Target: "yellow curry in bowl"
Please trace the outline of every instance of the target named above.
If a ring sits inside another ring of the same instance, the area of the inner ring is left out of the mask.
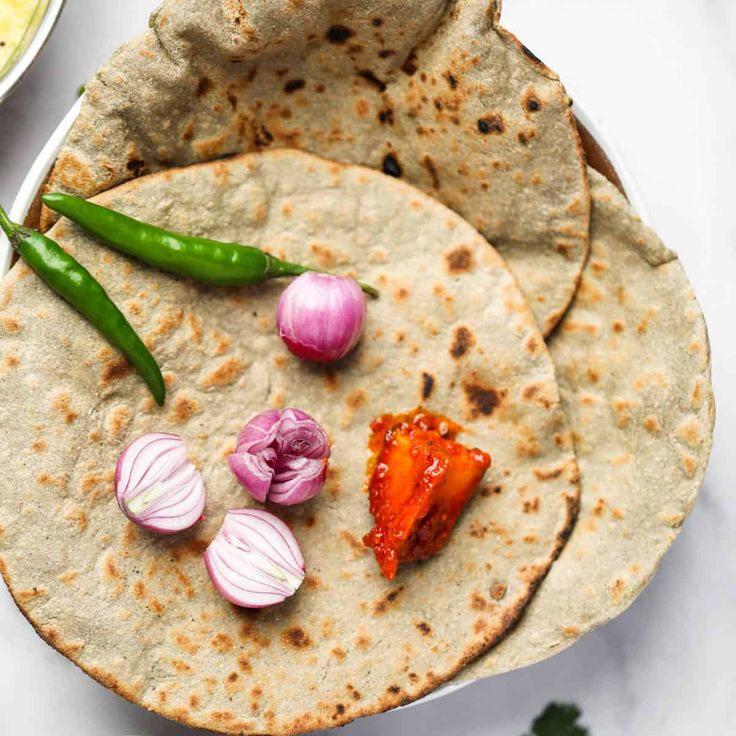
[[[0,0],[0,78],[8,71],[33,37],[47,8],[48,0]]]

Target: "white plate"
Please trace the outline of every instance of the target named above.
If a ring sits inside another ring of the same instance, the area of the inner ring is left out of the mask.
[[[47,176],[78,114],[82,101],[81,97],[63,119],[35,160],[23,182],[9,213],[11,219],[17,222],[23,222],[39,190]],[[603,132],[600,124],[586,112],[580,104],[575,103],[573,109],[575,115],[598,143],[610,161],[619,177],[628,198],[635,210],[644,221],[651,225],[652,223],[642,197],[629,171],[615,147]],[[450,682],[434,691],[423,698],[402,707],[409,708],[419,704],[428,702],[460,690],[473,682],[454,683]],[[4,275],[9,268],[11,259],[11,247],[5,236],[0,231],[0,276]]]

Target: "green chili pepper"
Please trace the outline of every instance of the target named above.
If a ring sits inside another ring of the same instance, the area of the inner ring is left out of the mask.
[[[47,285],[76,309],[115,347],[133,364],[149,387],[157,403],[163,405],[165,397],[165,385],[160,369],[152,355],[126,319],[101,286],[88,271],[54,241],[34,230],[12,222],[0,206],[0,225],[18,254]]]
[[[299,275],[305,272],[320,270],[281,260],[255,247],[178,234],[156,227],[80,198],[60,193],[43,194],[42,200],[47,207],[63,215],[117,250],[163,270],[201,282],[225,286],[235,286],[261,282],[273,278]],[[362,290],[373,297],[378,295],[377,289],[361,283]]]

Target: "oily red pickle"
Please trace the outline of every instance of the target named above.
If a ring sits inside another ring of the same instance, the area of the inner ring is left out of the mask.
[[[372,549],[384,576],[389,580],[395,577],[399,564],[428,558],[443,549],[461,512],[471,497],[491,463],[491,457],[481,450],[468,448],[454,440],[462,427],[446,417],[418,409],[410,413],[383,415],[372,422],[369,446],[373,456],[368,471],[370,475],[369,494],[370,510],[375,520],[375,526],[363,539],[365,545]]]

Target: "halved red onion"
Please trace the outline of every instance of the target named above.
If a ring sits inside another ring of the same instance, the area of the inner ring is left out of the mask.
[[[266,511],[254,509],[237,509],[226,512],[222,526],[204,554],[204,561],[209,575],[215,587],[224,598],[235,605],[248,608],[262,608],[279,603],[293,595],[300,586],[305,576],[304,558],[294,535],[282,521]]]
[[[290,351],[298,357],[317,362],[332,362],[345,358],[356,346],[363,331],[366,319],[366,298],[355,279],[314,272],[306,272],[293,281],[283,292],[279,301],[276,318],[280,336]]]
[[[298,409],[288,408],[280,411],[274,409],[266,411],[252,418],[241,431],[235,452],[229,456],[229,462],[232,470],[238,480],[256,500],[263,502],[268,501],[284,505],[294,505],[314,497],[323,487],[327,474],[330,449],[328,436],[320,424],[309,415]]]
[[[121,510],[132,522],[145,529],[160,533],[173,533],[189,529],[202,518],[206,499],[205,483],[201,474],[188,459],[187,451],[182,440],[178,435],[166,433],[147,433],[137,438],[124,449],[118,460],[115,476],[116,497]]]

